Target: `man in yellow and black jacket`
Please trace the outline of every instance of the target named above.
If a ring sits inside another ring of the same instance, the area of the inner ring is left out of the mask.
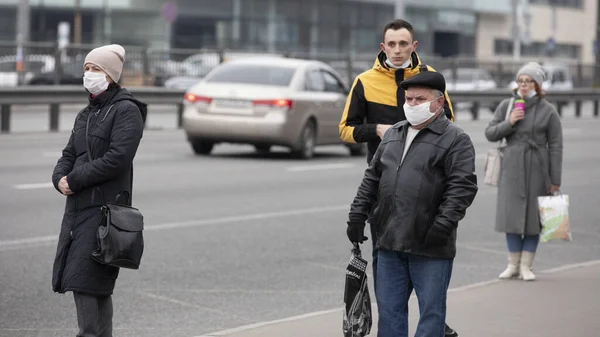
[[[413,47],[407,55],[408,60],[402,61],[402,57],[398,55],[398,61],[407,67],[396,67],[389,59],[387,54],[395,52],[383,50],[379,53],[372,69],[366,71],[356,77],[346,103],[339,126],[339,132],[341,140],[347,143],[368,143],[367,162],[370,162],[386,130],[396,123],[406,119],[403,109],[405,91],[399,87],[399,83],[423,71],[436,71],[431,67],[422,63]],[[408,32],[406,39],[412,34],[412,27],[406,28],[403,20],[396,20],[386,26],[400,22],[384,31],[384,39],[393,33],[395,27],[403,26],[394,31],[400,32],[404,30]],[[448,94],[444,92],[446,99],[444,109],[449,119],[454,121],[454,114]],[[400,49],[403,42],[402,37],[397,37],[395,43],[396,49]]]
[[[403,81],[425,71],[436,71],[431,67],[422,63],[416,52],[418,42],[414,38],[414,30],[411,24],[404,20],[396,19],[386,24],[383,29],[383,41],[380,46],[381,50],[376,59],[373,67],[357,76],[353,84],[344,109],[339,126],[339,132],[341,140],[347,143],[368,143],[367,163],[370,163],[386,131],[395,124],[406,119],[403,107],[405,103],[405,91],[398,85]],[[378,252],[376,240],[378,236],[376,224],[371,223],[373,212],[377,207],[376,202],[369,216],[373,247],[373,260],[372,264],[374,280],[376,286]],[[454,122],[454,113],[448,94],[444,92],[445,99],[444,110],[449,120]],[[457,332],[445,324],[445,337],[458,337]]]

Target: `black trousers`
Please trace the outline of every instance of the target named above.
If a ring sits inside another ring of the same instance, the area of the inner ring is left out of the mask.
[[[112,337],[112,328],[113,308],[111,296],[97,296],[74,292],[74,298],[76,307],[79,330],[77,337]]]

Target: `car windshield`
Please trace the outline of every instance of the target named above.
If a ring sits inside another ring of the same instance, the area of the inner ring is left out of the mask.
[[[232,83],[253,84],[277,86],[289,86],[292,78],[296,70],[295,68],[269,65],[226,64],[217,68],[210,74],[206,77],[205,82],[210,83]]]

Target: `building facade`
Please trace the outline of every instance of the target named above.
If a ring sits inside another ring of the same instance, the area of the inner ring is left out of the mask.
[[[82,19],[82,44],[116,43],[161,49],[220,48],[281,52],[335,53],[376,53],[382,38],[382,24],[394,18],[395,0],[160,0],[80,0]],[[419,42],[419,52],[425,55],[452,56],[474,56],[486,48],[477,36],[478,29],[489,27],[481,24],[481,18],[494,20],[502,24],[510,14],[510,0],[405,0],[405,18],[414,25],[416,38]],[[31,10],[30,41],[56,41],[58,23],[63,21],[69,22],[73,28],[75,10],[73,6],[76,0],[30,0]],[[0,41],[14,41],[16,34],[17,0],[0,0]]]
[[[581,62],[587,64],[594,63],[596,51],[595,47],[598,0],[529,0],[528,10],[530,14],[529,29],[527,29],[527,20],[522,14],[527,12],[527,8],[519,7],[518,16],[518,22],[523,32],[528,32],[520,48],[521,59],[539,60],[541,58],[552,58],[575,62]],[[509,59],[513,57],[514,38],[512,33],[513,15],[497,15],[483,14],[479,16],[477,32],[476,54],[478,58],[487,59]]]

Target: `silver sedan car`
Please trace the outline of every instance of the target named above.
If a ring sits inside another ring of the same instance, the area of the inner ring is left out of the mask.
[[[183,127],[194,152],[201,155],[209,155],[216,143],[235,143],[252,144],[259,152],[267,152],[274,145],[288,147],[295,156],[304,159],[311,158],[317,145],[342,144],[339,135],[338,126],[348,93],[348,89],[336,71],[328,65],[320,61],[269,57],[256,57],[228,61],[216,67],[199,83],[191,87],[185,94],[183,120]],[[366,147],[362,144],[346,144],[352,155],[363,155]]]

